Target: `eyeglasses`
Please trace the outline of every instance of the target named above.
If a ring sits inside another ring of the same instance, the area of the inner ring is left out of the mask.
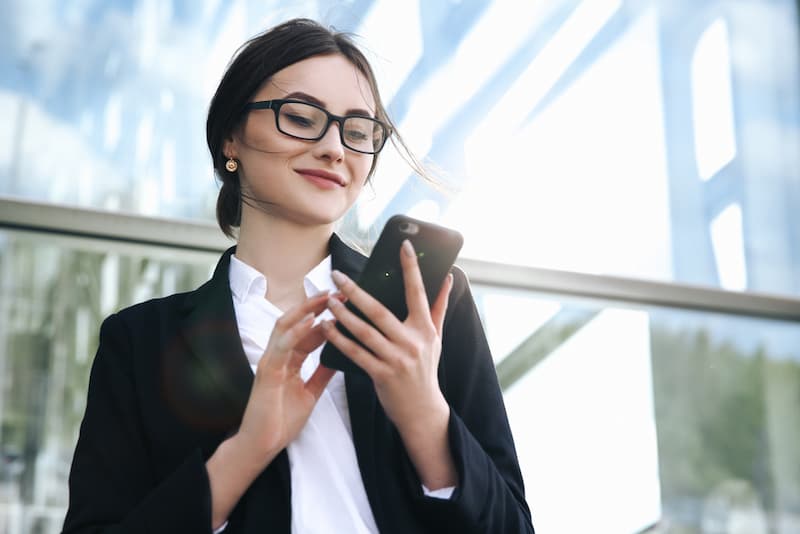
[[[275,116],[277,129],[284,134],[299,139],[315,141],[321,139],[326,133],[332,122],[338,122],[341,142],[346,147],[359,153],[376,154],[381,151],[391,133],[389,127],[379,120],[369,117],[357,115],[337,116],[330,113],[322,107],[307,102],[288,99],[274,99],[274,100],[251,102],[245,105],[245,111],[257,109],[273,109]]]

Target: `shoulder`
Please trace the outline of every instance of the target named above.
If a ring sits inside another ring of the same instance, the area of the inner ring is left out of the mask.
[[[182,348],[181,342],[188,305],[197,290],[147,300],[124,308],[106,317],[100,326],[97,350],[94,361],[94,368],[98,369],[99,376],[104,375],[122,373],[130,377],[136,376],[147,382],[158,374],[158,367],[165,351]],[[104,373],[99,369],[118,369]],[[141,378],[148,375],[153,375],[146,378]]]
[[[469,280],[465,272],[459,266],[454,266],[451,270],[453,277],[453,286],[450,293],[447,310],[443,327],[443,347],[447,353],[454,348],[462,354],[466,351],[471,352],[481,352],[486,345],[481,316],[474,300]]]
[[[451,271],[454,279],[442,334],[442,350],[440,362],[440,384],[446,397],[456,412],[461,413],[475,392],[487,388],[489,392],[497,388],[496,376],[494,362],[483,325],[482,319],[473,297],[469,281],[465,272],[460,267],[455,267]],[[489,393],[494,397],[496,393]]]
[[[478,316],[477,309],[474,302],[471,285],[468,277],[465,271],[457,265],[454,265],[450,271],[453,277],[453,285],[450,293],[448,305],[447,319],[454,319],[459,323],[463,323],[468,317],[471,323]]]
[[[180,314],[197,290],[178,293],[162,297],[154,298],[129,306],[118,311],[115,315],[124,322],[134,322],[141,319],[146,318],[162,317],[166,315],[176,315]]]
[[[149,299],[123,308],[107,317],[103,323],[103,330],[112,330],[118,332],[122,329],[128,331],[130,335],[137,336],[145,333],[150,337],[160,332],[176,328],[198,300],[202,300],[200,293],[208,282],[199,288],[191,291],[177,293],[161,297]]]
[[[454,265],[451,270],[453,277],[453,288],[451,291],[451,295],[458,297],[462,297],[465,295],[471,295],[470,285],[468,277],[465,271],[459,265]]]

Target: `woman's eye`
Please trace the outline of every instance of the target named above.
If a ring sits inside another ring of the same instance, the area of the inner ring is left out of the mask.
[[[293,125],[301,127],[310,127],[314,126],[314,120],[308,117],[300,115],[287,113],[283,116],[290,121]]]
[[[345,133],[346,138],[350,141],[357,142],[362,142],[367,140],[368,136],[366,132],[359,130],[347,130]]]

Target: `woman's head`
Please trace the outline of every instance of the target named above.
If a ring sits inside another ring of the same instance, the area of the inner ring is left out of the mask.
[[[340,78],[349,76],[354,82],[351,89],[348,85],[344,99],[329,91],[329,95],[343,103],[360,99],[371,107],[372,116],[391,127],[391,122],[380,99],[374,74],[367,60],[347,34],[332,31],[308,19],[295,19],[279,25],[245,43],[229,66],[210,104],[207,123],[207,140],[214,167],[223,184],[216,204],[218,224],[226,234],[230,235],[241,220],[241,193],[243,168],[231,173],[224,165],[230,157],[239,159],[240,153],[233,154],[238,148],[246,151],[250,147],[244,134],[251,115],[258,115],[253,121],[258,120],[265,124],[263,115],[269,115],[268,124],[277,126],[273,109],[265,109],[249,112],[245,111],[247,104],[255,100],[280,99],[291,93],[303,91],[303,76],[317,85],[319,81],[309,76],[309,68],[319,69],[320,78],[337,65],[343,66]],[[371,176],[377,162],[377,155],[366,155],[348,151],[348,157],[362,165],[367,162],[365,179]],[[320,143],[340,130],[343,125],[333,123]],[[347,114],[347,110],[328,109],[337,115]],[[306,61],[313,58],[325,58],[324,60]],[[300,85],[288,86],[298,80]],[[275,81],[276,74],[284,79]],[[310,143],[293,139],[295,143]],[[256,148],[257,152],[270,153]]]

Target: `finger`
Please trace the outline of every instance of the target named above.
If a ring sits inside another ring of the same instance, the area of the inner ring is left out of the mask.
[[[449,296],[453,286],[453,282],[454,278],[452,273],[448,273],[437,296],[431,309],[431,317],[434,323],[438,335],[441,337],[443,329],[443,324],[447,309],[448,308]]]
[[[285,364],[287,360],[286,352],[293,349],[300,343],[299,350],[305,350],[310,353],[315,347],[313,338],[303,343],[313,323],[314,318],[325,309],[329,293],[326,291],[309,298],[298,305],[291,308],[276,321],[264,355],[270,355],[270,361]],[[299,314],[305,312],[304,316]]]
[[[394,341],[402,337],[403,326],[401,321],[379,301],[361,288],[347,276],[337,270],[331,274],[344,299],[349,301],[368,318],[385,337]],[[328,307],[333,312],[331,305],[336,305],[329,300]]]
[[[375,354],[379,355],[385,359],[391,359],[391,354],[393,351],[392,343],[377,329],[356,315],[351,311],[337,299],[331,298],[328,304],[329,309],[336,319],[360,341],[364,345]]]
[[[286,331],[282,332],[275,328],[272,334],[263,358],[268,364],[279,365],[279,366],[287,364],[296,346],[302,339],[308,335],[312,328],[315,315],[313,312],[309,312],[298,322]]]
[[[410,241],[407,238],[402,244],[400,253],[406,299],[409,315],[417,315],[421,313],[425,315],[429,314],[429,305],[417,259],[416,253]]]
[[[387,364],[383,362],[357,343],[353,341],[340,332],[334,325],[332,321],[323,321],[322,323],[327,340],[335,346],[346,356],[365,371],[369,376],[374,378],[375,374],[379,372],[385,368]]]
[[[276,321],[275,328],[278,332],[287,331],[300,321],[304,320],[309,313],[316,315],[320,313],[325,309],[328,296],[328,292],[323,292],[308,298],[301,303],[289,309]]]
[[[318,324],[311,329],[295,346],[291,351],[287,365],[288,369],[292,372],[299,372],[308,355],[326,341],[322,327]]]
[[[335,370],[328,368],[321,364],[320,364],[305,384],[305,388],[318,400],[327,385],[336,372]]]
[[[308,353],[296,350],[290,350],[289,357],[287,363],[287,368],[290,373],[294,373],[299,374],[303,364],[307,358],[309,354]]]
[[[294,348],[299,351],[307,353],[311,353],[325,341],[325,336],[319,324],[317,324],[301,339],[297,343]]]

